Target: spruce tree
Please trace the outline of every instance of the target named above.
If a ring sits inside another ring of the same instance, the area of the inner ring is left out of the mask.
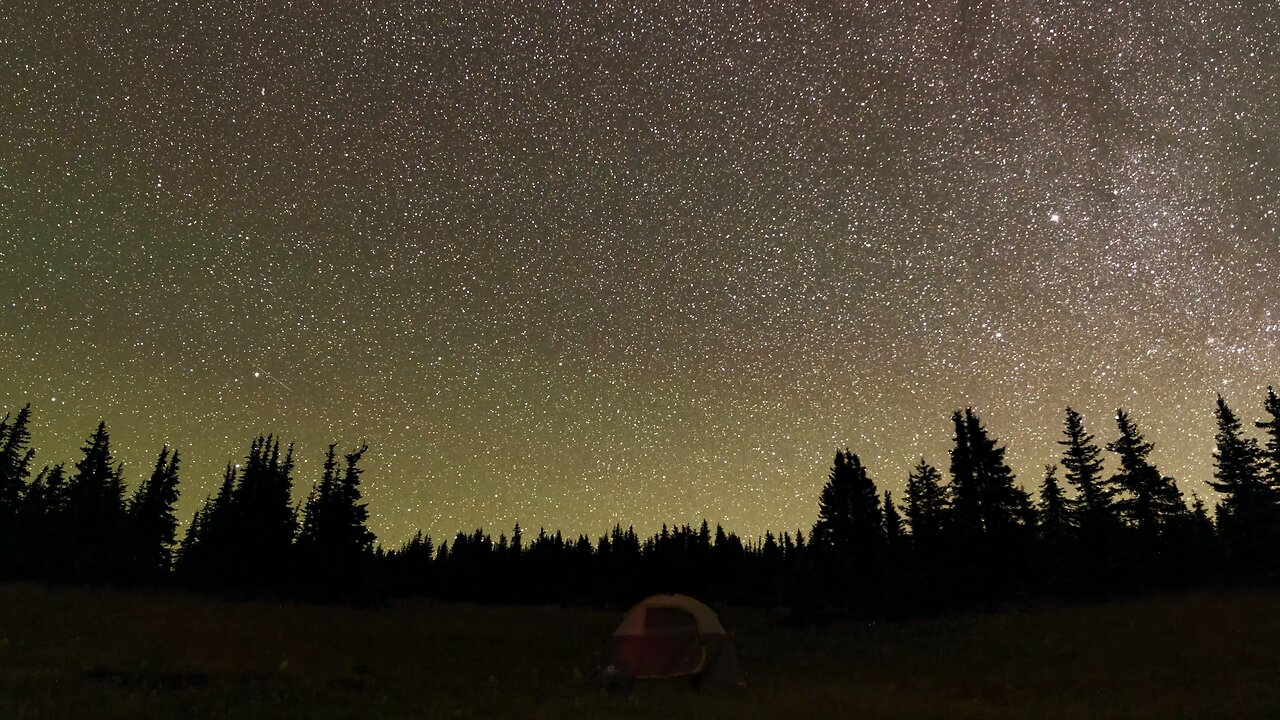
[[[776,537],[771,530],[766,530],[763,542],[760,547],[761,556],[769,569],[775,571],[783,556],[782,548],[778,542]]]
[[[218,492],[212,497],[207,498],[203,506],[195,515],[180,549],[179,564],[180,573],[187,582],[200,586],[211,587],[224,587],[230,584],[235,571],[236,535],[238,528],[237,509],[234,502],[234,494],[240,468],[227,463]]]
[[[1263,448],[1264,474],[1267,485],[1274,491],[1280,492],[1280,398],[1272,387],[1268,387],[1266,396],[1264,400],[1264,410],[1270,419],[1254,423],[1257,427],[1263,430],[1266,436],[1265,444]]]
[[[200,562],[201,546],[204,533],[203,520],[204,513],[210,501],[207,497],[204,504],[196,510],[186,532],[175,553],[174,565],[175,573],[181,580],[193,581]]]
[[[68,483],[66,498],[66,518],[70,549],[70,571],[73,577],[89,580],[110,580],[118,578],[123,570],[127,535],[122,465],[115,465],[110,448],[110,439],[104,422],[100,424],[82,450],[84,456],[76,465],[76,471]]]
[[[913,541],[918,546],[927,545],[935,541],[943,531],[943,522],[948,508],[946,488],[942,484],[942,478],[940,472],[922,458],[909,474],[906,486],[906,501],[905,510],[906,522],[910,529]]]
[[[1191,515],[1195,524],[1210,535],[1213,533],[1213,525],[1205,504],[1202,498],[1197,494],[1193,493]]]
[[[992,438],[975,413],[971,408],[965,410],[964,419],[966,442],[968,448],[977,510],[977,526],[981,532],[988,534],[1002,534],[1035,525],[1034,511],[1028,493],[1017,485],[1015,475],[1004,460],[1005,449]]]
[[[338,479],[336,443],[328,446],[320,481],[312,490],[304,503],[301,526],[297,542],[300,547],[307,551],[322,552],[324,546],[330,544],[326,534],[330,532],[333,520],[329,517],[333,512],[334,500]]]
[[[1074,530],[1072,501],[1066,497],[1056,477],[1057,465],[1047,465],[1044,478],[1039,489],[1038,518],[1038,529],[1042,540],[1051,543],[1064,543]]]
[[[1118,490],[1103,477],[1102,449],[1094,442],[1094,436],[1086,431],[1083,418],[1077,411],[1067,407],[1064,434],[1066,438],[1057,442],[1064,448],[1061,463],[1065,471],[1065,478],[1075,491],[1074,502],[1066,507],[1075,517],[1078,525],[1087,538],[1096,539],[1114,529],[1119,519],[1114,499]]]
[[[975,475],[973,453],[970,442],[969,433],[964,414],[960,411],[955,411],[952,417],[954,432],[953,440],[954,446],[950,452],[950,472],[951,476],[950,493],[951,504],[948,513],[948,525],[963,539],[971,539],[980,536],[983,529],[981,504],[981,496]]]
[[[305,507],[302,531],[299,536],[299,544],[315,545],[326,558],[336,554],[368,552],[372,546],[372,536],[366,528],[367,506],[359,502],[361,496],[358,486],[361,473],[358,463],[367,446],[345,456],[346,470],[340,475],[337,469],[335,446],[331,445],[328,450],[321,481],[313,490]]]
[[[885,491],[883,499],[883,522],[886,544],[891,548],[899,547],[902,543],[904,532],[904,526],[902,518],[892,499],[891,491]]]
[[[28,576],[46,580],[59,579],[63,576],[70,556],[70,544],[65,519],[67,487],[64,464],[58,464],[51,467],[45,466],[30,484],[24,494],[18,511],[17,536],[21,544],[15,558],[16,567]]]
[[[228,463],[225,468],[223,477],[217,493],[211,498],[206,500],[201,526],[204,537],[202,539],[211,549],[214,554],[230,562],[233,550],[232,545],[239,524],[236,516],[235,491],[239,478],[239,466]]]
[[[1191,509],[1189,513],[1187,525],[1188,530],[1187,537],[1191,545],[1190,552],[1197,558],[1203,561],[1212,555],[1209,549],[1216,542],[1217,538],[1213,522],[1202,498],[1193,492]]]
[[[1223,496],[1219,509],[1217,523],[1224,540],[1233,547],[1240,558],[1249,563],[1258,562],[1273,550],[1271,546],[1276,535],[1277,504],[1276,493],[1267,483],[1264,475],[1263,454],[1254,439],[1244,436],[1241,422],[1227,404],[1220,394],[1217,398],[1216,413],[1217,424],[1214,479],[1208,484]]]
[[[205,503],[183,543],[181,570],[188,581],[205,586],[245,588],[263,590],[282,588],[290,577],[290,563],[298,516],[291,499],[293,458],[291,445],[282,455],[279,441],[272,436],[260,436],[253,441],[243,466],[228,464],[218,493]]]
[[[55,505],[60,511],[65,489],[63,485],[63,466],[60,464],[53,467],[46,466],[42,468],[26,489],[19,504],[19,514],[33,513],[42,514],[53,510]]]
[[[875,485],[869,478],[857,455],[846,450],[837,452],[828,480],[820,494],[818,520],[813,530],[811,541],[814,546],[834,551],[839,554],[864,558],[874,554],[882,544],[883,536],[881,508]]]
[[[293,458],[291,445],[282,456],[279,441],[272,436],[260,437],[253,442],[231,497],[233,529],[230,545],[239,581],[251,587],[262,588],[279,588],[285,580],[297,525],[297,516],[291,500]]]
[[[29,427],[31,412],[29,404],[22,408],[11,422],[7,413],[0,421],[0,528],[11,527],[16,517],[20,500],[26,488],[26,481],[30,474],[30,465],[35,453],[29,446],[31,435]]]
[[[30,405],[26,405],[12,422],[7,414],[0,421],[0,577],[14,574],[23,560],[19,557],[23,544],[19,519],[20,505],[27,488],[26,480],[30,473],[30,464],[35,452],[29,448],[30,432],[28,427],[30,416]]]
[[[367,445],[345,455],[345,470],[339,475],[335,445],[329,445],[327,452],[322,477],[310,494],[304,507],[302,527],[297,541],[310,577],[306,582],[318,591],[351,595],[359,589],[360,577],[368,568],[374,537],[367,527],[368,507],[361,502],[359,461],[367,449]],[[500,545],[504,555],[507,551],[505,534]]]
[[[1116,502],[1117,509],[1130,526],[1149,539],[1158,534],[1170,523],[1185,515],[1187,511],[1184,499],[1174,480],[1161,474],[1148,457],[1155,445],[1146,441],[1136,424],[1125,410],[1120,409],[1115,416],[1120,437],[1106,446],[1108,450],[1117,454],[1121,468],[1112,478],[1112,483],[1124,493]]]
[[[1045,474],[1038,491],[1037,556],[1032,568],[1039,580],[1051,587],[1059,587],[1070,582],[1073,576],[1071,564],[1067,562],[1077,534],[1073,501],[1066,496],[1057,478],[1057,465],[1050,464],[1045,467]]]
[[[341,483],[337,489],[335,504],[335,514],[339,520],[341,546],[347,551],[360,556],[365,556],[371,552],[375,536],[367,527],[368,513],[367,503],[363,503],[360,487],[363,471],[359,466],[360,461],[369,448],[366,444],[344,456],[345,467]]]
[[[128,507],[133,569],[138,578],[153,581],[163,578],[171,567],[176,536],[177,520],[173,510],[178,498],[178,483],[179,453],[175,450],[170,457],[169,450],[166,446],[160,452],[152,475],[139,485]]]

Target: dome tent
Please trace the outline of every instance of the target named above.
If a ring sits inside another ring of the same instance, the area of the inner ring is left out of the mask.
[[[608,651],[609,663],[606,673],[620,675],[629,679],[657,679],[688,678],[698,685],[746,685],[732,636],[727,633],[714,611],[693,597],[676,594],[660,594],[646,598],[627,611],[611,638]]]

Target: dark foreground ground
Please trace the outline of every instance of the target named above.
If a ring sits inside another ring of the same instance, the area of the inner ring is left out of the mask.
[[[1280,593],[1199,594],[1070,608],[1051,608],[888,624],[840,624],[819,628],[788,628],[759,611],[727,610],[722,616],[736,635],[752,687],[746,691],[695,692],[679,686],[641,687],[630,697],[604,695],[593,684],[604,641],[621,613],[579,609],[494,607],[405,602],[383,609],[226,602],[186,595],[0,585],[0,719],[44,718],[649,718],[1203,718],[1280,717]]]

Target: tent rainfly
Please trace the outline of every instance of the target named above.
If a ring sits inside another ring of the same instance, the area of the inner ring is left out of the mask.
[[[708,606],[689,596],[677,594],[661,594],[649,597],[632,607],[625,615],[612,636],[608,651],[609,663],[605,675],[639,680],[654,679],[688,678],[697,685],[746,685],[732,636],[724,629],[717,616]]]

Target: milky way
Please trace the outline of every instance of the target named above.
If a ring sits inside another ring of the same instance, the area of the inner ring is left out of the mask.
[[[1247,419],[1259,415],[1262,388],[1280,381],[1280,12],[1271,2],[1001,2],[733,3],[464,2],[455,4],[336,3],[331,12],[290,3],[224,3],[198,11],[183,4],[10,2],[0,10],[0,395],[6,408],[34,404],[38,463],[70,460],[98,420],[104,418],[134,483],[166,442],[184,451],[184,521],[257,432],[297,442],[299,495],[314,481],[327,443],[370,443],[365,480],[376,532],[393,545],[418,526],[436,534],[474,527],[544,526],[597,533],[614,524],[709,521],[750,533],[812,525],[818,492],[837,445],[858,451],[881,488],[898,490],[920,456],[945,467],[950,410],[972,404],[1004,443],[1026,486],[1057,456],[1063,407],[1076,406],[1103,441],[1114,434],[1113,410],[1126,406],[1157,446],[1155,460],[1189,492],[1208,493],[1214,393],[1222,392]]]

